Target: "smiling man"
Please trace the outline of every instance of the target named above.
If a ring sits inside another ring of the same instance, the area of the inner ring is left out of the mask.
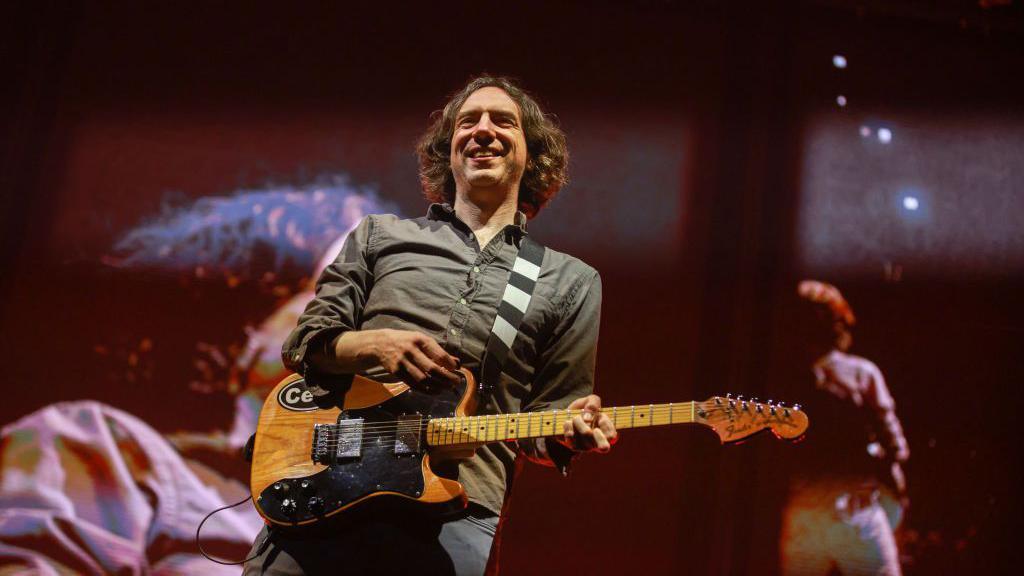
[[[518,253],[527,236],[526,221],[536,216],[566,182],[567,153],[564,134],[530,96],[508,79],[483,76],[473,79],[450,99],[421,139],[418,148],[422,189],[432,203],[425,217],[407,220],[388,215],[369,216],[352,232],[337,259],[321,274],[315,295],[282,349],[286,365],[304,375],[308,384],[328,386],[353,373],[380,367],[416,387],[458,380],[455,370],[464,366],[479,375],[483,356]],[[246,564],[245,574],[311,574],[343,572],[347,574],[483,574],[494,551],[498,521],[517,466],[522,458],[566,470],[572,455],[587,451],[608,452],[617,435],[611,419],[600,412],[601,398],[592,394],[601,298],[600,278],[594,269],[575,258],[547,248],[538,271],[534,290],[508,356],[477,413],[510,413],[558,409],[583,409],[583,414],[565,422],[560,436],[536,440],[485,444],[447,471],[466,488],[470,506],[454,516],[437,518],[414,515],[365,517],[325,534],[295,536],[261,533],[253,547],[256,558]]]

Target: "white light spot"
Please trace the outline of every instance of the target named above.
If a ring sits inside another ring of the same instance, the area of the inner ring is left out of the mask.
[[[847,98],[843,95],[838,95],[836,98],[836,102],[838,106],[843,107],[847,106]]]
[[[866,138],[870,137],[872,133],[872,129],[866,125],[862,125],[859,130],[861,137]]]
[[[833,66],[839,69],[845,69],[847,66],[847,61],[844,55],[837,54],[832,56],[832,60]]]
[[[912,211],[916,211],[919,207],[919,201],[916,197],[907,195],[903,199],[903,207],[908,210]]]
[[[892,133],[890,129],[886,128],[879,128],[877,131],[877,136],[880,143],[886,144],[890,143],[892,139]]]

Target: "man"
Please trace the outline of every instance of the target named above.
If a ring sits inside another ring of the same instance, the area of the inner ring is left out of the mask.
[[[806,279],[798,285],[797,293],[802,302],[801,321],[792,325],[803,340],[805,366],[810,363],[815,379],[814,391],[805,397],[804,406],[820,425],[808,436],[800,455],[800,464],[794,467],[789,501],[784,513],[781,554],[784,574],[881,574],[897,576],[901,573],[894,533],[895,517],[891,520],[885,509],[898,510],[894,495],[906,506],[906,488],[902,465],[909,457],[909,448],[895,410],[895,403],[877,366],[870,360],[847,353],[852,341],[850,329],[856,321],[851,308],[836,286]]]
[[[520,245],[526,235],[525,220],[536,215],[565,182],[567,156],[564,135],[527,93],[507,79],[484,76],[473,79],[447,103],[419,143],[421,184],[428,199],[434,201],[425,217],[405,221],[388,215],[366,217],[350,235],[339,256],[321,275],[315,295],[283,347],[284,362],[313,385],[379,366],[414,386],[459,380],[455,372],[461,365],[478,372],[485,345]],[[585,451],[608,452],[617,432],[592,391],[601,295],[600,278],[595,270],[571,256],[548,249],[539,271],[535,291],[498,382],[478,412],[499,413],[571,408],[585,413],[565,422],[561,437],[483,446],[453,471],[468,492],[469,509],[453,518],[364,518],[327,535],[291,538],[261,535],[253,546],[259,556],[246,564],[246,574],[323,574],[344,567],[345,573],[427,573],[482,574],[488,563],[498,522],[519,456],[564,469],[573,454]]]

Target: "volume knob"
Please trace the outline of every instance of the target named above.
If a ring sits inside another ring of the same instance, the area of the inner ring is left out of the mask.
[[[281,501],[280,505],[280,509],[283,514],[290,516],[294,514],[297,509],[297,505],[294,499],[286,498]]]
[[[321,514],[324,510],[324,502],[322,498],[318,496],[314,496],[309,499],[307,503],[309,510],[315,514]]]

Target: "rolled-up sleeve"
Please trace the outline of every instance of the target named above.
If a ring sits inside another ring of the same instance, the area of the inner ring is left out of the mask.
[[[339,255],[323,272],[317,282],[314,297],[307,305],[295,328],[286,339],[282,348],[282,360],[290,370],[305,374],[307,366],[308,353],[312,346],[322,345],[324,341],[347,331],[357,330],[360,326],[362,313],[369,293],[373,285],[373,259],[375,235],[374,216],[366,216],[348,236]]]

